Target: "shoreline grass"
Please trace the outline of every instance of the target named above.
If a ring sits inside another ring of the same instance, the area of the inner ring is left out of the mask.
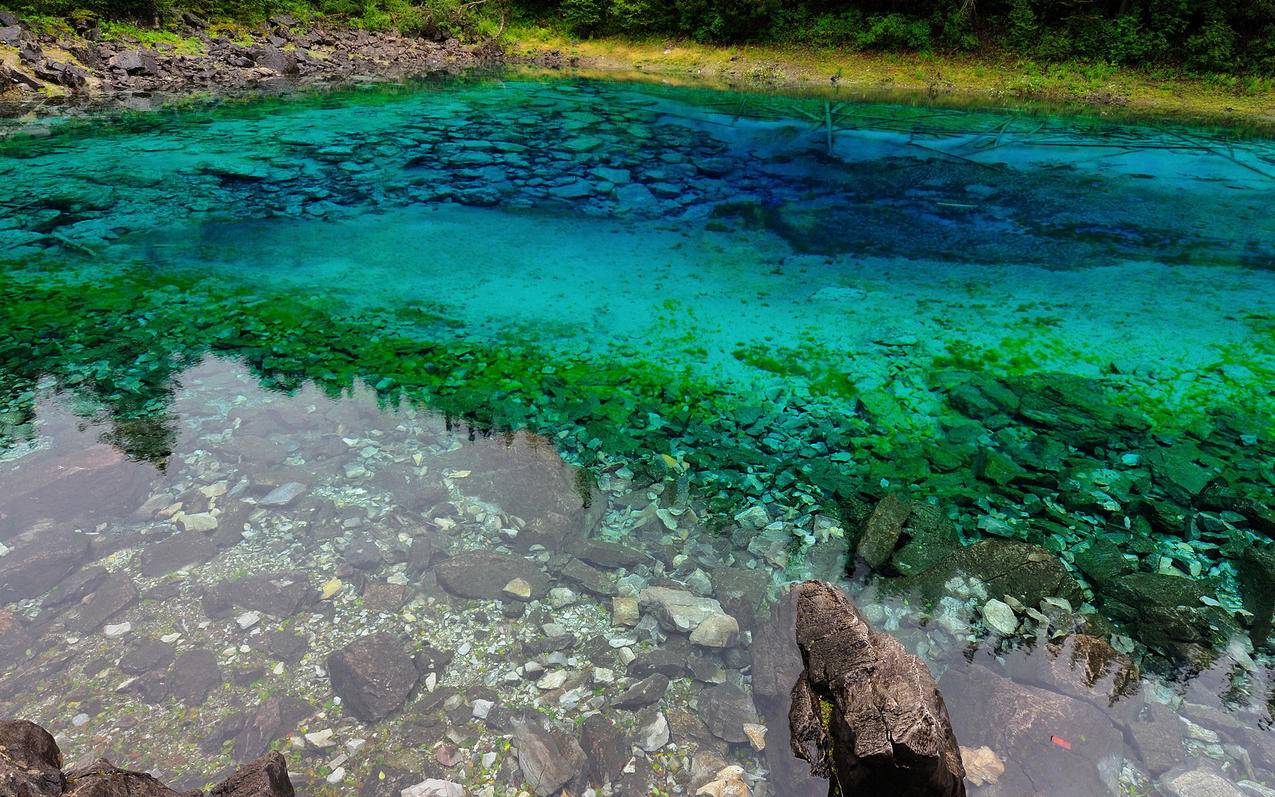
[[[872,98],[908,100],[945,105],[1008,105],[1041,104],[1113,117],[1157,117],[1251,127],[1275,134],[1275,79],[1237,76],[1192,77],[1095,63],[1043,63],[1008,55],[943,55],[931,53],[869,53],[796,46],[756,44],[722,46],[655,38],[641,40],[612,38],[577,39],[540,26],[513,26],[506,34],[508,49],[513,56],[531,58],[556,51],[571,63],[571,71],[591,76],[711,86],[773,89],[841,98]]]

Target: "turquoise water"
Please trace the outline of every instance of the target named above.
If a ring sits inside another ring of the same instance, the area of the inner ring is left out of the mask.
[[[628,542],[652,559],[619,566],[617,590],[667,579],[720,598],[742,576],[773,598],[785,582],[812,576],[840,581],[945,679],[961,743],[989,747],[1009,766],[1001,784],[972,784],[972,794],[1070,793],[1181,793],[1176,780],[1213,767],[1234,784],[1275,778],[1268,725],[1275,472],[1275,140],[1232,130],[999,109],[956,109],[527,77],[434,82],[205,103],[85,120],[27,118],[0,142],[0,486],[0,574],[51,527],[91,534],[96,548],[64,569],[70,584],[98,566],[135,583],[141,599],[78,631],[58,574],[7,593],[32,643],[0,695],[7,710],[36,712],[77,750],[101,750],[102,722],[132,751],[178,760],[188,748],[138,742],[117,718],[139,714],[174,739],[193,735],[189,704],[118,691],[119,672],[85,669],[143,635],[221,652],[217,716],[285,691],[324,713],[303,722],[366,743],[344,753],[301,741],[294,767],[316,790],[366,788],[376,766],[503,787],[519,777],[500,751],[498,722],[476,731],[428,695],[369,729],[332,704],[323,657],[361,632],[389,627],[415,645],[440,636],[477,656],[487,625],[520,638],[561,617],[583,638],[610,635],[611,596],[560,573],[565,542],[520,551],[595,603],[533,603],[523,617],[456,600],[392,554],[428,527],[448,552],[510,545],[509,528],[573,508],[574,487],[592,509],[585,535]],[[1064,748],[988,734],[961,678],[970,656],[1013,682],[1080,698],[1039,673],[1045,644],[1081,631],[1138,663],[1137,695],[1093,720],[1126,748],[1050,763]],[[664,697],[675,747],[642,751],[620,794],[647,794],[657,776],[686,788],[668,762],[710,753],[742,763],[757,789],[787,795],[774,750],[677,726],[717,679],[751,690],[747,640],[712,651]],[[297,663],[257,654],[263,628],[208,614],[198,597],[210,585],[287,567],[328,596],[273,618],[311,641]],[[521,487],[530,466],[490,442],[528,432],[572,474],[551,486]],[[1008,540],[1063,575],[1008,578],[1003,552],[957,567],[961,546]],[[465,699],[503,689],[499,642],[486,660],[440,674]],[[553,719],[568,724],[599,710],[639,736],[647,718],[579,701],[557,702]],[[175,533],[199,553],[171,570],[149,564],[155,544]],[[871,512],[889,494],[913,507],[884,537]],[[369,583],[408,590],[392,612],[368,612]],[[368,540],[388,551],[371,572],[338,566]],[[1150,733],[1179,737],[1171,767],[1148,752]],[[301,505],[261,503],[275,486],[305,483]],[[466,762],[419,753],[422,725]],[[1019,625],[998,633],[987,606],[1003,599]],[[453,509],[418,497],[440,472]],[[558,689],[533,688],[509,707],[535,707]],[[72,701],[56,697],[62,677],[86,683]],[[624,672],[625,663],[595,656],[591,667]],[[1193,719],[1164,730],[1162,710]],[[175,600],[177,620],[151,604]],[[592,680],[599,695],[624,685]]]

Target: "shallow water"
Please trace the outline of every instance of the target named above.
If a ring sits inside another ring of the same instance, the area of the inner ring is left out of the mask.
[[[694,790],[728,760],[742,763],[757,794],[821,793],[783,747],[786,708],[759,690],[750,644],[786,583],[810,576],[838,581],[936,671],[962,746],[989,748],[1006,769],[971,781],[971,794],[1188,794],[1212,777],[1256,795],[1275,785],[1275,737],[1269,729],[1275,406],[1275,142],[1231,132],[1012,112],[851,103],[591,82],[481,79],[209,104],[82,122],[38,120],[0,144],[0,396],[0,586],[8,671],[0,679],[0,713],[27,715],[57,732],[69,760],[100,752],[198,786],[279,739],[305,792],[387,794],[432,776],[503,790],[525,782],[507,742],[511,719],[528,710],[622,755],[616,771],[584,777],[621,795]],[[418,654],[409,694],[373,722],[334,698],[329,653],[376,630]],[[614,622],[622,599],[659,584],[716,598],[743,630],[717,648],[660,627],[647,604],[636,629]],[[501,550],[534,587],[528,603],[478,578],[491,562],[467,566],[464,550]],[[651,706],[614,707],[616,697],[659,665],[673,683]],[[889,494],[911,507],[893,527],[872,510]],[[1003,599],[1017,628],[997,631],[989,601]],[[744,718],[769,728],[762,752],[740,728]],[[625,542],[627,551],[590,549],[588,538]],[[960,546],[986,541],[969,563]]]

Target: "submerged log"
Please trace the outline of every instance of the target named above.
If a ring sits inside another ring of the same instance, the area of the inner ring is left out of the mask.
[[[872,629],[844,593],[823,582],[806,582],[795,588],[796,609],[795,632],[804,667],[793,689],[789,720],[793,753],[810,763],[812,772],[831,781],[829,797],[878,794],[894,797],[965,797],[964,769],[944,701],[928,668],[890,635]]]

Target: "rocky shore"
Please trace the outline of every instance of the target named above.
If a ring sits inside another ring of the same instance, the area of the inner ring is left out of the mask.
[[[464,45],[454,38],[440,43],[386,32],[302,24],[288,15],[275,16],[259,30],[229,32],[211,27],[207,22],[187,12],[174,32],[185,39],[181,48],[165,42],[152,46],[126,36],[108,42],[95,22],[77,22],[73,33],[38,30],[10,12],[0,11],[0,99],[116,99],[150,93],[177,94],[214,90],[229,91],[322,83],[347,83],[373,79],[384,80],[441,72],[454,72],[500,61],[502,53],[496,44]]]

